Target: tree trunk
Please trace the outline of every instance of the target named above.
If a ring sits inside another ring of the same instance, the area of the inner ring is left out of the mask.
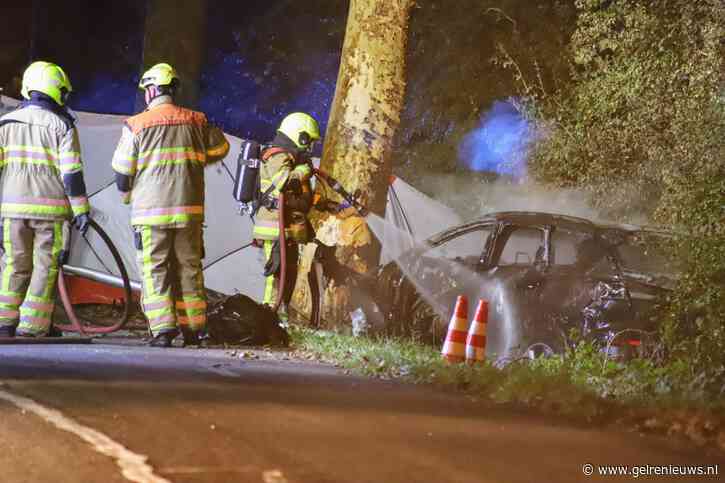
[[[361,202],[375,214],[384,216],[392,164],[391,155],[394,136],[399,125],[405,90],[405,68],[408,22],[413,0],[351,0],[338,80],[325,140],[321,169],[336,178],[351,194],[359,189]],[[344,272],[348,270],[367,275],[378,265],[380,246],[359,217],[349,210],[344,216],[324,216],[316,222],[319,238],[336,246],[334,261],[327,261],[326,271],[337,271],[336,281],[328,282],[323,309],[323,320],[335,325],[347,319],[350,311],[355,309],[354,291],[344,279]],[[306,275],[300,279],[300,285],[306,285]],[[330,193],[320,188],[322,193]]]
[[[203,0],[148,0],[144,40],[143,69],[147,69],[158,63],[165,62],[173,66],[181,78],[181,87],[177,100],[180,105],[190,108],[196,108],[199,100],[199,84],[204,58],[207,18],[207,2]],[[143,93],[137,97],[137,105],[143,105]]]

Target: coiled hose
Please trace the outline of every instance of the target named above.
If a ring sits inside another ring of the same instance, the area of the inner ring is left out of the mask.
[[[58,291],[70,324],[53,324],[59,329],[66,332],[77,332],[84,335],[89,334],[105,334],[114,332],[123,328],[128,321],[130,316],[132,299],[132,290],[129,276],[120,254],[108,235],[94,220],[90,219],[89,226],[94,230],[107,246],[120,272],[124,287],[124,294],[125,300],[122,317],[114,324],[108,327],[102,326],[84,326],[76,314],[70,299],[62,267],[60,268],[58,278]]]

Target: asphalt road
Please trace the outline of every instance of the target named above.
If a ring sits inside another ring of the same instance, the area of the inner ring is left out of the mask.
[[[347,376],[332,367],[289,360],[284,353],[261,354],[260,360],[243,358],[222,350],[157,349],[128,345],[95,344],[82,346],[0,346],[0,482],[107,482],[128,481],[309,483],[366,482],[534,482],[633,481],[632,477],[586,477],[582,470],[583,464],[640,465],[720,464],[720,475],[725,469],[722,458],[697,451],[678,441],[643,436],[622,430],[579,427],[537,416],[487,409],[468,399],[423,388]],[[710,478],[648,477],[646,481],[724,481],[723,476]]]

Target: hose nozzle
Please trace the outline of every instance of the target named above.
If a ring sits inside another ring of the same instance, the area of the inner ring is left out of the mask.
[[[355,208],[362,217],[366,217],[369,213],[368,209],[360,203],[359,199],[362,193],[359,189],[352,195],[348,192],[345,189],[340,182],[326,173],[316,169],[314,171],[328,186],[345,200],[350,206]]]
[[[369,211],[359,200],[362,194],[359,188],[347,201],[353,206],[354,206],[359,213],[362,217],[366,217],[369,213]]]

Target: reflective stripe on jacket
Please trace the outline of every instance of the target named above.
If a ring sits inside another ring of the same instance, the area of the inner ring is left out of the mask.
[[[132,203],[132,225],[169,226],[185,226],[190,222],[201,222],[204,218],[204,165],[219,161],[225,157],[229,150],[229,144],[220,129],[209,125],[204,114],[179,107],[173,104],[169,96],[162,96],[151,103],[148,110],[127,120],[112,162],[113,169],[117,174],[127,177],[128,191],[122,191],[123,201]]]
[[[2,218],[36,219],[53,221],[62,220],[90,211],[83,174],[79,140],[77,130],[69,127],[58,115],[48,110],[32,105],[11,112],[0,118],[0,184],[2,192],[0,214]]]
[[[278,200],[281,191],[285,192],[286,202],[285,201],[286,215],[285,225],[286,229],[286,237],[291,240],[306,242],[308,237],[306,218],[311,206],[311,183],[312,169],[306,164],[294,165],[295,161],[293,155],[285,151],[277,151],[269,157],[265,157],[260,169],[260,180],[261,192],[265,193],[274,183],[274,187],[267,197],[271,200]],[[279,209],[271,209],[261,206],[254,220],[253,238],[261,240],[275,240],[279,238]],[[300,193],[293,193],[288,190],[291,180],[300,180]]]

